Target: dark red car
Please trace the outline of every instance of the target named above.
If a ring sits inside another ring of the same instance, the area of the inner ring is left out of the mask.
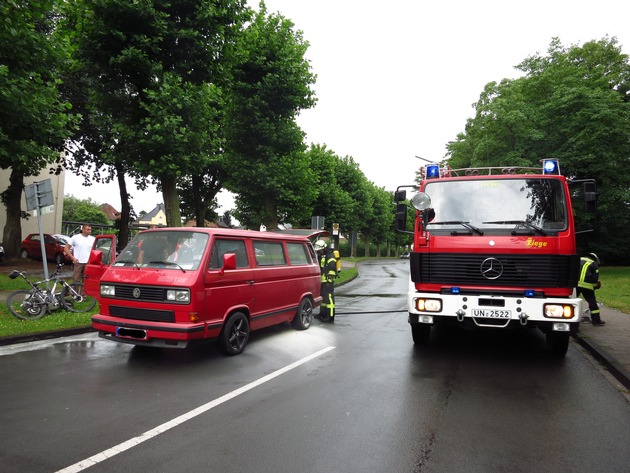
[[[71,260],[65,255],[64,250],[66,242],[49,234],[44,234],[45,250],[48,261],[53,261],[57,263],[71,263]],[[29,235],[22,241],[20,255],[23,258],[42,259],[42,254],[40,234],[38,233],[34,233]]]

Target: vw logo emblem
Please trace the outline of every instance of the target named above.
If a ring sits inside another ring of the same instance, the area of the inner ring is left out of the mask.
[[[139,288],[134,288],[132,294],[135,299],[139,298],[141,294],[141,292]]]
[[[482,276],[489,280],[493,280],[499,278],[503,273],[503,265],[498,259],[494,258],[486,258],[481,264],[480,268]]]

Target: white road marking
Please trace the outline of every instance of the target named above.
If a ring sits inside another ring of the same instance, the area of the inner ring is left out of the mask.
[[[88,468],[136,446],[210,410],[289,371],[334,349],[334,346],[329,346],[263,377],[207,403],[182,415],[160,425],[142,434],[60,470],[56,473],[76,473]]]

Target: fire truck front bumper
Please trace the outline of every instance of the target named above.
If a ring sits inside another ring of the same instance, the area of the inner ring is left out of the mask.
[[[444,321],[450,321],[471,324],[481,327],[490,327],[501,328],[516,324],[537,326],[544,331],[561,331],[572,332],[577,331],[582,312],[581,307],[583,301],[579,298],[536,298],[495,295],[464,295],[408,292],[409,324],[432,324]]]

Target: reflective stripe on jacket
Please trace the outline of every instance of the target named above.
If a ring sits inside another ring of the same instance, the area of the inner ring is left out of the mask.
[[[582,257],[580,261],[581,265],[579,278],[578,287],[591,290],[595,290],[596,285],[599,279],[599,271],[598,266],[596,262],[590,258],[586,257]]]
[[[335,279],[337,274],[336,267],[336,261],[337,261],[332,252],[324,254],[320,259],[321,282],[333,282]]]

